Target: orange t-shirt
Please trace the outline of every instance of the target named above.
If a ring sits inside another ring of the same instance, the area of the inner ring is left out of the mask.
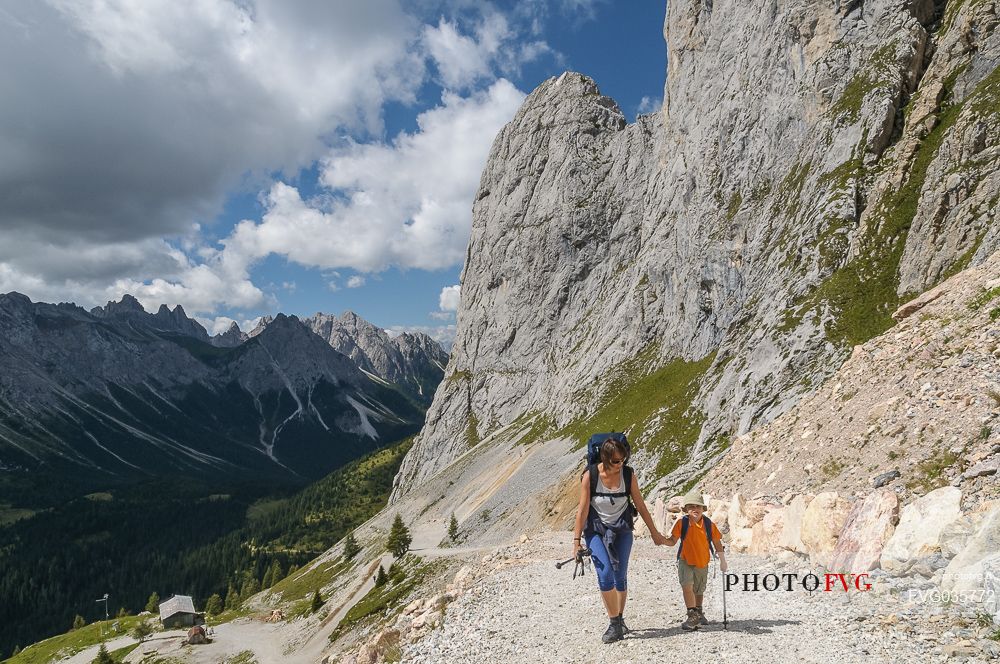
[[[681,552],[681,558],[691,566],[702,568],[707,567],[710,561],[710,554],[704,526],[705,522],[703,518],[696,522],[689,518],[689,524]],[[713,522],[712,527],[713,542],[716,552],[721,551],[721,534]],[[677,539],[680,547],[682,520],[678,518],[673,527],[671,536]]]

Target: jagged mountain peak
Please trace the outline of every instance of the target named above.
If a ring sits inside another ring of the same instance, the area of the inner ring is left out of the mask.
[[[270,315],[263,315],[258,321],[255,327],[248,333],[248,337],[252,338],[260,334],[274,319],[274,317]]]
[[[210,338],[210,343],[218,347],[235,347],[246,341],[249,337],[241,329],[237,323],[233,321],[225,332],[215,335]]]
[[[98,316],[111,316],[130,313],[148,313],[139,301],[132,294],[124,293],[119,301],[109,300],[104,307],[94,307],[91,311],[92,314]]]
[[[351,358],[362,370],[385,381],[406,387],[411,394],[421,401],[429,401],[431,394],[430,385],[436,385],[443,376],[443,367],[446,362],[447,354],[432,340],[404,340],[394,339],[383,329],[371,323],[352,311],[348,310],[337,316],[319,313],[303,320],[304,324],[336,350]]]

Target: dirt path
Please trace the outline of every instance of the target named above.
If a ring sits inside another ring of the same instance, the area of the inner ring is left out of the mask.
[[[935,637],[895,629],[888,615],[905,610],[889,593],[810,593],[798,588],[789,592],[728,592],[727,597],[729,630],[722,629],[722,575],[716,570],[711,571],[704,609],[712,624],[690,633],[679,628],[685,614],[674,562],[675,549],[653,546],[647,539],[637,542],[629,572],[630,592],[625,618],[633,632],[622,642],[605,646],[599,639],[607,626],[592,570],[582,579],[571,580],[572,569],[555,570],[554,560],[567,557],[569,534],[557,533],[519,548],[507,559],[493,563],[499,569],[483,577],[469,593],[448,606],[444,626],[404,650],[402,661],[436,663],[480,661],[533,664],[540,662],[668,662],[711,661],[771,664],[778,662],[810,662],[821,664],[915,661],[944,661],[944,656],[934,653]],[[738,555],[731,563],[731,572],[794,573],[757,558]]]

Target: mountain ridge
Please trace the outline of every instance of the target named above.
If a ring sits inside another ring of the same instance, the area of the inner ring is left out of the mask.
[[[165,472],[260,474],[295,482],[330,471],[345,460],[414,432],[423,419],[419,393],[411,394],[409,385],[394,383],[364,372],[294,316],[276,315],[254,335],[238,343],[238,325],[227,330],[228,342],[220,344],[178,306],[149,314],[132,295],[88,311],[71,304],[34,303],[21,293],[0,294],[0,359],[6,370],[0,380],[0,463],[12,468],[76,468],[102,478],[155,475]],[[342,441],[332,447],[323,440]]]

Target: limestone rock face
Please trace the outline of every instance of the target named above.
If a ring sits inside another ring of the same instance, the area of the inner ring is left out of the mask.
[[[950,559],[956,556],[965,546],[968,541],[977,531],[982,521],[983,514],[979,513],[972,513],[955,520],[945,525],[939,534],[938,547],[944,559]]]
[[[664,30],[669,52],[663,111],[628,123],[620,109],[585,75],[569,72],[540,84],[496,138],[476,195],[453,352],[422,431],[397,477],[393,501],[487,437],[530,416],[548,424],[540,435],[577,437],[599,425],[633,433],[634,463],[645,482],[662,476],[661,490],[676,489],[727,446],[729,440],[785,412],[849,356],[851,347],[889,328],[902,294],[924,291],[952,271],[981,262],[997,247],[998,144],[996,3],[962,3],[940,17],[932,0],[819,3],[677,0],[669,2]],[[655,399],[635,397],[646,375],[667,385]],[[627,417],[615,415],[614,398],[644,402]]]
[[[937,489],[916,500],[903,508],[898,525],[882,552],[880,563],[881,568],[894,573],[904,573],[916,560],[940,551],[939,537],[946,526],[960,517],[961,489],[949,486]]]
[[[836,546],[838,537],[844,526],[851,505],[835,492],[825,492],[817,495],[808,505],[803,515],[800,531],[800,537],[810,554],[812,559],[820,564],[825,564],[829,555]]]
[[[856,503],[849,514],[826,567],[837,572],[862,573],[877,567],[883,548],[890,537],[899,517],[899,503],[897,495],[890,490],[882,489],[874,492]]]
[[[952,559],[945,570],[941,584],[942,591],[978,591],[982,589],[987,567],[1000,565],[1000,512],[1000,507],[994,507],[984,518],[975,534],[967,540],[965,547]]]
[[[808,553],[808,549],[802,539],[802,527],[806,511],[814,496],[810,495],[799,495],[794,497],[785,509],[784,520],[784,526],[778,542],[780,548],[802,554]]]
[[[761,521],[752,526],[752,540],[748,552],[754,555],[764,555],[776,552],[780,549],[780,543],[785,524],[785,509],[772,505]]]

